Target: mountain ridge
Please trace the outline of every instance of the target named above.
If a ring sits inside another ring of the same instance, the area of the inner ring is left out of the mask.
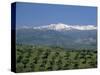
[[[60,31],[64,31],[77,30],[82,30],[80,31],[85,30],[96,30],[98,28],[96,26],[92,25],[69,25],[61,23],[57,23],[59,24],[51,24],[47,25],[39,26],[32,27],[26,26],[21,27],[20,29],[33,29],[46,30],[53,30]]]

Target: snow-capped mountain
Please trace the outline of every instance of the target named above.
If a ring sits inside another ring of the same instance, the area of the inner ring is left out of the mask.
[[[61,31],[74,30],[96,30],[98,28],[96,26],[92,25],[69,25],[61,23],[57,23],[59,24],[53,24],[41,26],[35,27],[31,27],[31,28],[36,29],[38,29],[43,30],[41,29],[45,30],[43,29],[48,30],[52,30]],[[25,26],[22,28],[29,29],[30,27]]]
[[[52,24],[44,26],[34,27],[32,28],[35,29],[44,29],[55,30],[59,31],[64,30],[74,30],[72,29],[79,30],[96,30],[98,28],[96,26],[92,25],[70,25],[59,23],[57,24]]]
[[[97,41],[97,29],[96,31],[97,27],[94,25],[70,25],[59,23],[57,24],[53,24],[41,26],[33,27],[32,26],[30,27],[25,26],[21,28],[16,30],[16,41],[19,45],[20,43],[23,44],[30,44],[34,45],[32,44],[41,45],[48,45],[53,46],[51,45],[57,46],[61,46],[67,48],[81,48],[96,49]]]

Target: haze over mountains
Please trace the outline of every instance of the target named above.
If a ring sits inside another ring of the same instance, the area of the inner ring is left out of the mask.
[[[36,27],[32,26],[31,27],[25,26],[21,27],[17,29],[17,35],[16,33],[17,38],[16,39],[17,43],[26,44],[44,45],[57,46],[59,46],[69,48],[81,48],[96,49],[97,43],[97,27],[94,25],[69,25],[61,23],[57,23],[59,24],[54,24],[39,26]]]

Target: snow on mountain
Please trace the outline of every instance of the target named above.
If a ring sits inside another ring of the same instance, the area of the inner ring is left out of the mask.
[[[96,26],[90,25],[85,26],[81,26],[75,25],[77,26],[72,26],[72,28],[79,30],[96,30],[98,28]]]
[[[59,24],[53,24],[41,26],[35,27],[31,27],[34,29],[38,29],[43,30],[41,29],[50,30],[54,30],[58,31],[67,30],[96,30],[98,28],[96,26],[92,25],[69,25],[61,23],[57,23]],[[30,28],[25,26],[24,26],[24,28]]]
[[[52,24],[44,26],[37,27],[33,27],[33,29],[42,29],[55,30],[60,30],[58,31],[63,30],[70,30],[71,29],[70,26],[64,24],[58,23],[60,24]]]

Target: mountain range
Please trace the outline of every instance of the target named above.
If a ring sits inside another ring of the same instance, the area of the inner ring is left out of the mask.
[[[21,27],[16,30],[16,37],[17,35],[16,42],[19,44],[27,44],[42,45],[57,46],[59,46],[67,48],[77,48],[75,49],[80,48],[95,49],[96,49],[97,45],[97,27],[94,25],[70,25],[59,23],[58,24],[54,24],[39,26],[37,26],[33,27],[35,26],[28,27],[30,26],[25,26]]]
[[[59,24],[54,24],[46,25],[35,27],[24,26],[20,28],[30,29],[31,28],[35,29],[39,29],[42,30],[40,29],[51,30],[62,31],[67,30],[65,31],[70,30],[96,30],[98,28],[96,26],[92,25],[69,25],[61,23],[57,23]]]

